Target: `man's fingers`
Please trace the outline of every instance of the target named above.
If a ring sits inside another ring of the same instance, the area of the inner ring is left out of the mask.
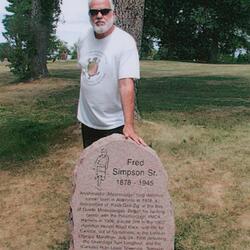
[[[146,144],[142,138],[140,137],[137,138],[139,144],[144,145],[142,146],[146,146]]]
[[[129,138],[136,142],[139,146],[140,145],[146,146],[147,145],[142,138],[139,137],[134,135],[128,136],[130,135],[125,135],[125,138],[128,139]]]
[[[140,141],[138,137],[133,137],[135,138],[130,138],[133,140],[139,145],[140,145]]]
[[[145,145],[147,145],[142,138],[137,135],[132,129],[132,131],[127,129],[125,129],[123,130],[123,134],[127,140],[129,138],[131,139],[137,143],[139,145],[147,146]]]
[[[139,138],[140,144],[143,144],[141,145],[146,146],[147,145],[142,138]]]

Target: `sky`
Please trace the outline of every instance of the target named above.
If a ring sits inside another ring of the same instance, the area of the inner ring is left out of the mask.
[[[67,42],[69,46],[72,46],[84,32],[88,29],[89,25],[88,8],[88,0],[63,0],[63,3],[61,7],[62,12],[60,18],[57,28],[57,36],[62,40]],[[2,22],[5,14],[7,14],[5,8],[8,4],[7,0],[0,0],[0,43],[6,41],[2,35],[4,28]]]

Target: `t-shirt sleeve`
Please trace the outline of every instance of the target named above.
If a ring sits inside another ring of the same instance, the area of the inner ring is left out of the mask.
[[[126,50],[122,51],[119,62],[119,73],[118,78],[121,79],[126,78],[130,78],[139,79],[140,77],[140,68],[138,51],[137,50],[136,45],[133,46],[133,47],[129,49],[124,49]]]

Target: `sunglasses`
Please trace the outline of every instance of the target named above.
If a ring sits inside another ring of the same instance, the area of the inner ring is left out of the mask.
[[[91,9],[90,8],[89,13],[91,16],[95,16],[98,15],[99,12],[104,16],[108,14],[110,14],[108,13],[112,10],[110,9]]]

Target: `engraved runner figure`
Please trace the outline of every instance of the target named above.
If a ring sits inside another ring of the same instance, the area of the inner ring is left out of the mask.
[[[107,154],[107,149],[106,151],[103,147],[100,154],[96,160],[95,163],[96,169],[95,167],[96,173],[96,178],[95,178],[97,181],[97,188],[100,189],[102,182],[105,180],[106,176],[106,171],[108,168],[109,158]]]

